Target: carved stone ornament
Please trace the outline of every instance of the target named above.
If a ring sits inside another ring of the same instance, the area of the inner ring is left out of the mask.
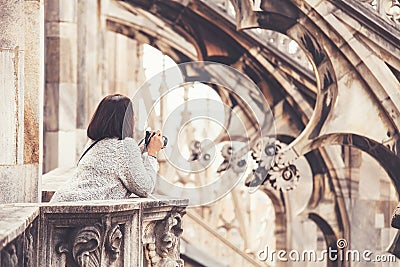
[[[31,224],[26,228],[25,232],[20,235],[11,242],[0,251],[1,255],[0,256],[0,267],[17,267],[21,266],[28,267],[33,266],[34,256],[34,238],[31,232],[33,225]]]
[[[104,227],[101,223],[97,223],[91,226],[86,226],[74,229],[70,239],[60,242],[56,247],[56,251],[59,253],[70,253],[77,265],[83,267],[91,267],[100,266],[103,253],[107,255],[109,262],[115,261],[120,255],[120,248],[123,236],[118,224],[113,225],[107,232],[108,227]]]
[[[109,254],[110,255],[110,259],[113,261],[117,260],[120,255],[120,249],[122,241],[123,236],[119,225],[117,224],[112,227],[107,236],[106,245],[106,250]]]
[[[16,246],[14,243],[10,243],[2,250],[1,251],[1,266],[13,267],[17,267],[18,265],[18,258],[17,253]]]
[[[180,237],[183,233],[182,224],[182,217],[184,214],[184,209],[175,208],[169,212],[165,219],[161,221],[153,222],[146,227],[144,238],[148,240],[147,244],[145,244],[146,253],[146,257],[149,263],[149,266],[160,267],[183,267],[184,265],[183,261],[180,257],[179,249]]]
[[[31,223],[26,230],[25,232],[24,251],[24,265],[25,267],[29,267],[33,265],[34,255],[34,239],[32,233],[33,226]]]
[[[363,3],[364,3],[368,6],[376,11],[378,15],[396,24],[400,24],[400,1],[398,0],[382,0],[378,1],[370,0],[358,0]]]
[[[98,223],[92,226],[85,226],[81,228],[76,229],[69,242],[63,242],[57,245],[56,249],[58,253],[71,253],[73,258],[78,265],[79,266],[94,266],[100,266],[101,256],[101,244],[102,228],[101,224]]]
[[[253,149],[252,154],[253,159],[255,160],[257,165],[255,169],[253,169],[253,176],[251,181],[247,181],[245,185],[252,187],[263,184],[267,181],[269,181],[272,187],[277,190],[292,190],[297,186],[299,178],[299,173],[295,165],[285,159],[285,153],[281,151],[287,146],[274,138],[264,138],[259,141]]]

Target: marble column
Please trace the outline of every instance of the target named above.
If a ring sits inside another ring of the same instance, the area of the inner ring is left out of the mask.
[[[107,93],[111,94],[114,93],[121,93],[126,95],[132,97],[144,82],[146,79],[143,66],[143,44],[124,35],[110,31],[107,31],[107,52],[106,56],[107,62],[105,69],[107,76]]]
[[[102,71],[102,64],[98,64],[99,57],[99,53],[102,49],[102,42],[104,42],[102,35],[102,26],[101,21],[103,18],[100,13],[101,5],[101,1],[95,0],[78,0],[77,13],[77,43],[78,41],[77,51],[78,58],[77,71],[77,137],[76,141],[78,150],[83,147],[87,141],[86,129],[93,113],[96,107],[94,103],[98,104],[102,97],[101,75]]]
[[[45,43],[46,47],[45,64],[44,129],[44,173],[58,167],[69,167],[75,165],[79,153],[76,142],[77,106],[77,0],[49,0],[45,2]]]
[[[41,113],[42,78],[41,73],[43,50],[41,39],[41,30],[43,15],[42,3],[40,0],[32,1],[17,0],[13,1],[0,0],[1,9],[0,16],[0,95],[4,96],[0,110],[0,120],[1,124],[0,131],[0,148],[2,152],[0,158],[0,203],[23,202],[35,202],[39,200],[40,162],[41,134],[42,111]]]

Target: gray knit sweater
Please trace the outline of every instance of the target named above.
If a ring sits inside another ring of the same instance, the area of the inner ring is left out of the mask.
[[[51,202],[90,200],[120,199],[129,197],[132,193],[140,197],[146,197],[153,192],[156,180],[156,176],[159,166],[155,158],[148,156],[142,156],[138,145],[134,139],[128,138],[121,140],[114,138],[107,138],[98,142],[86,153],[79,163],[73,175],[68,182],[54,194]],[[86,150],[93,141],[89,141],[84,150]]]

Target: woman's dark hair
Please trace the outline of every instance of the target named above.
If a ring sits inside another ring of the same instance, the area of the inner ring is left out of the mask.
[[[87,136],[93,140],[98,140],[106,138],[114,138],[123,139],[126,137],[133,137],[134,127],[134,115],[132,102],[129,98],[120,94],[113,94],[105,97],[99,104],[92,118],[87,130]]]

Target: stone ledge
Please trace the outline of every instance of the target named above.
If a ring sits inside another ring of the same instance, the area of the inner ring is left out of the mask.
[[[158,207],[169,206],[187,206],[190,200],[186,199],[181,199],[168,196],[158,195],[152,195],[153,198],[156,198],[149,201],[142,201],[142,207],[145,209],[149,209]],[[141,198],[141,199],[145,200],[142,198]]]
[[[93,213],[106,213],[141,209],[145,210],[171,206],[187,206],[189,200],[185,199],[179,199],[169,198],[163,197],[163,199],[156,200],[147,198],[131,198],[115,200],[102,200],[84,201],[68,202],[46,203],[42,203],[41,206],[42,212],[47,213],[84,213],[88,212]]]
[[[17,204],[4,204],[0,206],[0,251],[9,243],[22,234],[25,230],[39,215],[40,210],[39,206],[35,205],[25,206],[20,206]]]
[[[157,200],[145,198],[132,198],[120,200],[107,200],[85,201],[70,202],[48,203],[24,203],[4,204],[0,205],[0,251],[6,245],[24,232],[27,227],[41,214],[53,214],[72,213],[76,214],[95,213],[109,213],[143,209],[143,214],[149,214],[170,210],[170,206],[175,206],[186,207],[189,201],[186,199],[178,199],[166,197],[162,197],[163,199]]]

